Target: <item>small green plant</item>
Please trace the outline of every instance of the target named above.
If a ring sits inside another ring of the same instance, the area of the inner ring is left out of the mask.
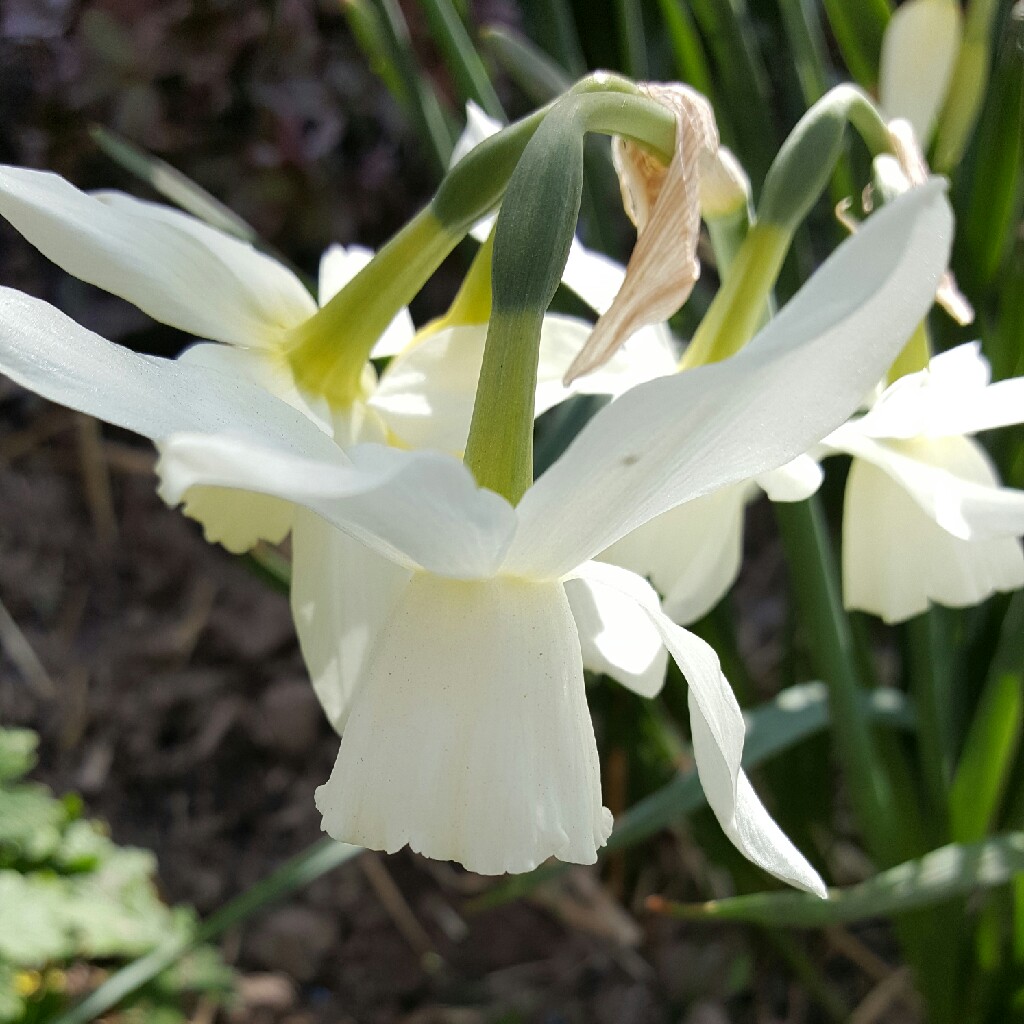
[[[57,798],[47,786],[24,780],[36,762],[37,735],[30,730],[0,729],[0,1022],[38,1022],[50,1020],[63,1009],[68,999],[68,969],[79,964],[96,969],[144,955],[173,935],[185,942],[195,927],[194,914],[185,908],[169,908],[160,898],[154,883],[156,861],[149,851],[115,845],[100,822],[84,819],[82,800],[73,794]],[[140,1004],[166,1024],[185,1019],[179,1008],[188,992],[221,999],[230,991],[231,975],[212,948],[205,946],[139,994]]]

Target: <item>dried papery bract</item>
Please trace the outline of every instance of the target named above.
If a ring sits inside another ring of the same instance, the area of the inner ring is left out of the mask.
[[[625,208],[639,232],[622,287],[609,309],[599,320],[589,340],[566,373],[566,383],[601,366],[637,329],[666,320],[686,301],[701,272],[697,252],[701,215],[701,183],[718,157],[719,141],[713,110],[704,96],[683,85],[646,84],[641,87],[648,96],[673,111],[677,125],[675,151],[668,166],[632,141],[616,138],[612,146]]]

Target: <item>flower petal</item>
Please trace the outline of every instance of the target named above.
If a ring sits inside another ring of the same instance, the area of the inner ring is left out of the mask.
[[[657,596],[646,581],[638,575],[622,584],[632,586],[634,593],[625,595],[620,587],[609,587],[596,578],[571,578],[565,582],[565,588],[580,640],[584,667],[593,672],[604,673],[643,697],[654,697],[664,685],[667,662],[667,654],[660,635],[637,602],[646,600],[657,604]]]
[[[361,270],[369,263],[373,256],[372,250],[359,246],[344,247],[333,243],[322,253],[318,276],[318,296],[320,305],[324,306]],[[402,308],[394,318],[375,344],[371,354],[372,359],[390,357],[400,352],[414,339],[415,329],[409,310]]]
[[[616,542],[599,555],[600,561],[624,567],[641,576],[649,578],[662,595],[662,609],[674,621],[684,626],[703,617],[724,597],[740,572],[745,505],[755,489],[749,482],[724,487],[672,509],[656,517]]]
[[[936,437],[971,433],[1024,422],[1024,378],[1014,378],[990,384],[990,367],[977,342],[971,342],[932,357],[926,370],[905,375],[886,388],[865,415],[856,421],[857,429],[865,435],[876,438],[910,438],[921,435]]]
[[[408,452],[376,444],[359,444],[344,453],[337,446],[329,457],[307,458],[228,435],[177,434],[166,442],[163,450],[174,464],[164,469],[162,494],[169,503],[179,499],[189,488],[200,484],[255,490],[303,505],[399,565],[460,579],[486,578],[497,570],[516,527],[515,511],[501,496],[478,487],[469,470],[458,459],[436,452]]]
[[[1002,487],[982,448],[975,442],[963,437],[919,438],[901,441],[879,441],[859,435],[854,422],[829,435],[828,445],[872,463],[897,483],[932,521],[951,535],[967,540],[1021,535],[1024,531],[1024,491]]]
[[[453,453],[463,453],[467,441],[486,338],[486,324],[448,327],[432,332],[394,358],[388,366],[368,404],[385,420],[396,444],[409,448],[432,448]],[[576,318],[552,314],[544,317],[541,332],[535,415],[539,415],[576,393],[618,394],[640,382],[675,370],[675,352],[665,332],[642,331],[604,367],[566,387],[561,382],[566,369],[588,336],[592,325]]]
[[[189,489],[182,498],[183,513],[201,523],[206,541],[220,544],[233,553],[238,554],[249,550],[262,540],[274,544],[280,543],[291,529],[295,508],[290,502],[254,492],[215,487],[198,486]],[[215,343],[202,342],[189,347],[178,357],[178,361],[208,368],[261,387],[285,401],[311,419],[327,434],[332,430],[330,411],[326,404],[300,392],[284,359],[272,350],[243,348]],[[162,471],[170,464],[165,452],[157,467]]]
[[[854,411],[932,304],[935,286],[948,257],[953,222],[942,184],[937,180],[903,195],[871,217],[857,234],[846,240],[789,304],[747,347],[730,359],[637,386],[596,414],[555,464],[529,489],[517,509],[521,524],[506,564],[508,571],[536,578],[560,577],[646,521],[683,502],[782,465],[800,455]]]
[[[48,303],[8,288],[0,287],[0,371],[41,396],[158,441],[181,431],[228,432],[247,437],[270,448],[312,457],[332,457],[337,450],[333,441],[313,421],[273,395],[239,377],[205,365],[197,358],[170,360],[140,355],[118,346],[85,329]]]
[[[292,542],[292,562],[291,607],[304,660],[315,691],[332,726],[341,734],[347,721],[352,699],[364,675],[366,664],[388,615],[410,578],[410,571],[383,557],[306,509],[296,510]]]
[[[315,303],[292,272],[243,241],[227,235],[182,212],[117,193],[84,194],[56,174],[13,167],[0,167],[0,213],[50,260],[75,277],[125,299],[159,321],[200,337],[247,346],[273,345],[281,333],[294,327],[315,312]]]
[[[455,860],[482,874],[529,871],[550,856],[578,863],[593,863],[611,828],[611,815],[601,805],[598,755],[587,706],[575,627],[562,586],[501,579],[466,584],[419,573],[407,586],[381,633],[364,684],[358,689],[331,779],[317,790],[317,805],[324,816],[323,827],[336,839],[392,853],[405,845],[431,858]]]
[[[699,638],[672,622],[660,609],[651,595],[642,595],[632,584],[633,574],[605,563],[591,562],[579,567],[577,575],[633,595],[659,633],[690,687],[688,698],[695,763],[709,804],[727,836],[747,858],[782,881],[824,897],[827,891],[819,875],[785,836],[758,799],[740,766],[745,729],[740,709],[713,649]]]
[[[777,469],[759,475],[756,479],[757,485],[763,489],[772,501],[781,502],[792,502],[805,500],[818,491],[823,479],[823,472],[818,462],[809,455],[802,455]]]
[[[927,147],[948,89],[961,43],[961,16],[957,0],[907,0],[893,13],[883,37],[881,54],[879,89],[880,104],[888,118],[904,118],[910,122],[923,147]]]
[[[395,443],[406,448],[431,448],[456,454],[464,452],[468,437],[486,337],[486,324],[446,327],[427,335],[397,355],[388,366],[368,403],[386,423]]]
[[[942,529],[890,475],[868,462],[855,457],[847,480],[843,520],[843,605],[877,615],[889,623],[901,622],[927,611],[931,601],[951,607],[963,607],[979,603],[995,592],[1013,590],[1024,586],[1024,555],[1019,541],[1011,537],[963,540]]]

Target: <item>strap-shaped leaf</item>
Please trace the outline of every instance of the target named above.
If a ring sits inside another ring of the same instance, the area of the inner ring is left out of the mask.
[[[939,903],[974,891],[1004,885],[1024,870],[1024,832],[1014,832],[969,845],[952,844],[933,851],[921,858],[903,863],[858,885],[842,889],[831,889],[826,901],[798,892],[778,892],[747,895],[695,905],[665,904],[660,908],[677,917],[696,920],[733,920],[772,926],[811,928],[898,914]]]

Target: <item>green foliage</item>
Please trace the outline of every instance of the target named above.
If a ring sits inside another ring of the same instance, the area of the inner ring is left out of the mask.
[[[904,913],[910,910],[933,905],[976,890],[1004,886],[1024,871],[1024,832],[994,837],[972,845],[950,845],[934,851],[919,859],[896,866],[858,885],[845,889],[832,889],[827,900],[795,892],[762,893],[719,900],[697,905],[670,905],[667,912],[686,919],[746,921],[772,927],[818,927]]]
[[[149,851],[116,846],[100,823],[83,819],[81,801],[75,796],[56,798],[47,787],[21,780],[34,764],[37,736],[28,731],[0,729],[0,1022],[49,1019],[64,1002],[61,968],[80,961],[117,961],[141,956],[173,936],[184,942],[196,926],[191,911],[169,909],[160,899],[154,884],[156,861]],[[152,1009],[182,1017],[175,1007],[184,991],[224,992],[230,978],[213,949],[206,949],[176,978],[169,978],[150,997]]]

